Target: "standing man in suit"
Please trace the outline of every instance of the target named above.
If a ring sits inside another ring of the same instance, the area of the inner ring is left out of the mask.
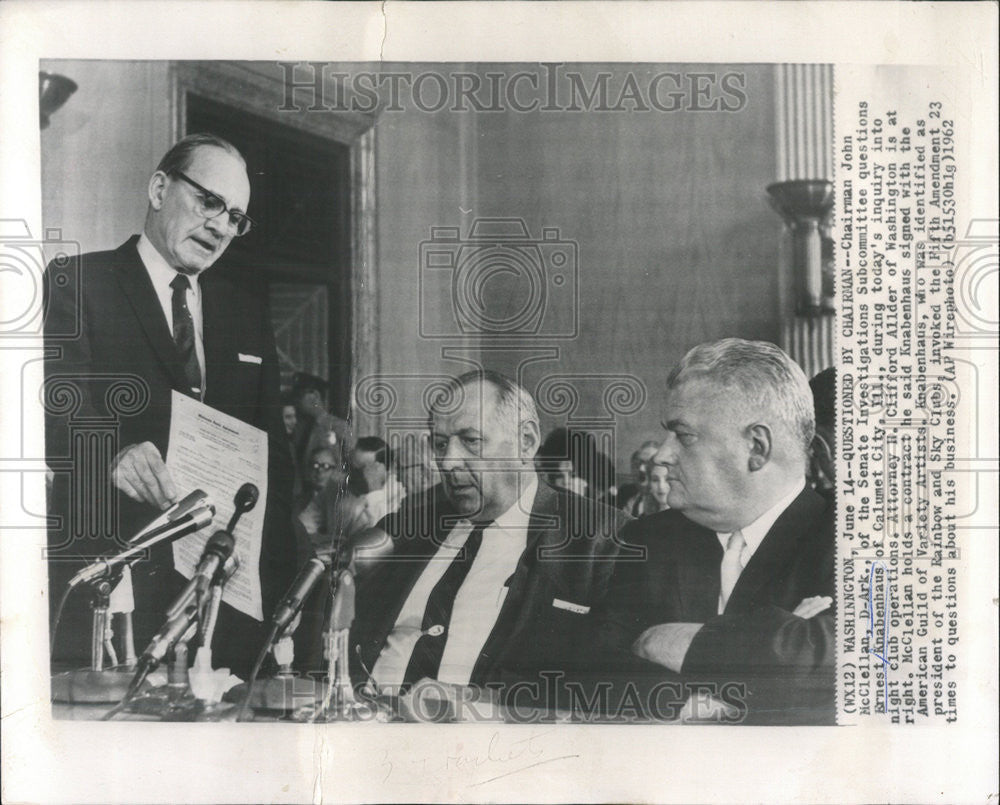
[[[120,414],[110,409],[115,385],[125,379],[135,386],[134,405],[119,417],[117,453],[106,457],[94,451],[84,472],[93,474],[96,461],[119,496],[118,521],[85,535],[73,523],[80,507],[105,507],[108,494],[99,488],[71,512],[69,488],[82,480],[61,472],[49,505],[63,522],[50,536],[50,580],[54,600],[81,559],[119,550],[122,542],[190,489],[178,489],[165,465],[171,417],[171,392],[177,390],[269,433],[269,489],[261,563],[265,613],[294,570],[294,547],[289,522],[291,467],[280,415],[279,378],[274,340],[265,302],[238,284],[207,272],[235,238],[245,234],[253,224],[246,214],[251,189],[245,161],[235,146],[212,134],[194,134],[180,140],[163,157],[148,183],[148,205],[143,232],[113,251],[86,254],[70,266],[50,265],[46,273],[47,391],[68,382],[74,386],[78,409],[68,413],[56,406],[47,408],[47,452],[52,463],[65,462],[73,453],[70,441],[70,420],[108,420]],[[135,638],[140,651],[163,620],[163,611],[184,581],[173,568],[170,546],[160,546],[134,569]],[[258,643],[258,622],[224,605],[216,635],[216,664],[245,669]],[[62,624],[56,656],[75,663],[86,662],[88,628],[70,618]],[[61,274],[77,274],[79,284],[65,281]]]
[[[812,394],[802,370],[781,350],[769,343],[727,339],[694,347],[670,374],[664,410],[665,441],[651,461],[667,468],[670,509],[628,524],[623,539],[646,547],[646,562],[621,567],[602,619],[600,642],[632,653],[640,660],[632,669],[636,680],[681,679],[743,706],[739,717],[749,723],[832,723],[834,692],[834,510],[805,484],[814,426]]]
[[[359,584],[351,653],[358,679],[368,679],[382,692],[404,691],[423,677],[457,685],[537,680],[539,670],[559,670],[571,654],[586,624],[590,608],[603,598],[619,546],[614,536],[626,517],[619,511],[541,484],[533,463],[540,441],[537,408],[528,392],[506,377],[492,371],[473,371],[454,380],[446,393],[432,404],[430,412],[430,444],[443,483],[423,494],[405,498],[402,509],[379,524],[392,538],[395,550]]]

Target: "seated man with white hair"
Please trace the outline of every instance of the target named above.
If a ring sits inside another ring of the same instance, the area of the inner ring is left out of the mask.
[[[621,540],[647,549],[645,562],[618,564],[595,639],[606,649],[635,655],[623,676],[646,694],[666,684],[682,684],[686,695],[705,691],[733,706],[731,720],[747,723],[833,723],[835,627],[832,605],[834,589],[835,510],[805,483],[814,429],[813,399],[804,373],[784,352],[772,344],[730,338],[693,347],[669,375],[663,417],[666,439],[651,462],[667,468],[669,510],[627,524]],[[648,708],[655,711],[655,697],[646,695]]]

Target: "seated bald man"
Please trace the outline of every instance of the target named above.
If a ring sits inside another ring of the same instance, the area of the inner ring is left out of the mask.
[[[475,371],[455,379],[429,410],[430,445],[443,483],[425,493],[406,498],[400,510],[379,524],[392,538],[396,551],[359,582],[356,617],[352,634],[352,674],[383,693],[407,692],[421,678],[461,686],[513,682],[541,683],[539,672],[558,669],[577,654],[591,608],[603,598],[619,548],[616,533],[627,517],[622,512],[541,483],[533,462],[540,442],[538,414],[530,393],[513,381],[492,371]]]

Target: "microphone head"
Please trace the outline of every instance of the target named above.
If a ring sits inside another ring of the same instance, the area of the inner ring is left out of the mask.
[[[175,504],[165,512],[170,520],[176,520],[198,508],[210,505],[209,497],[207,493],[200,489],[196,489]]]
[[[202,555],[215,555],[219,557],[224,561],[232,555],[235,547],[235,540],[233,536],[227,532],[221,530],[214,533],[207,541]]]
[[[254,508],[259,498],[259,490],[257,486],[251,483],[244,483],[238,490],[234,498],[235,509],[241,513],[249,511]]]
[[[200,529],[212,522],[214,519],[216,511],[215,506],[210,503],[190,512],[193,522],[197,524]]]
[[[173,523],[200,508],[211,505],[208,494],[200,489],[196,489],[158,515],[141,530],[129,539],[129,544],[138,544],[153,533]]]

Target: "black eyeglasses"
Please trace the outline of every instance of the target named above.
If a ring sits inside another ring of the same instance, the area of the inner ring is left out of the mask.
[[[229,210],[225,202],[222,198],[203,187],[179,170],[173,170],[169,172],[183,180],[197,191],[198,209],[199,214],[208,219],[217,217],[223,213],[228,213],[229,224],[237,237],[247,234],[253,225],[253,220],[243,213],[237,211]]]

